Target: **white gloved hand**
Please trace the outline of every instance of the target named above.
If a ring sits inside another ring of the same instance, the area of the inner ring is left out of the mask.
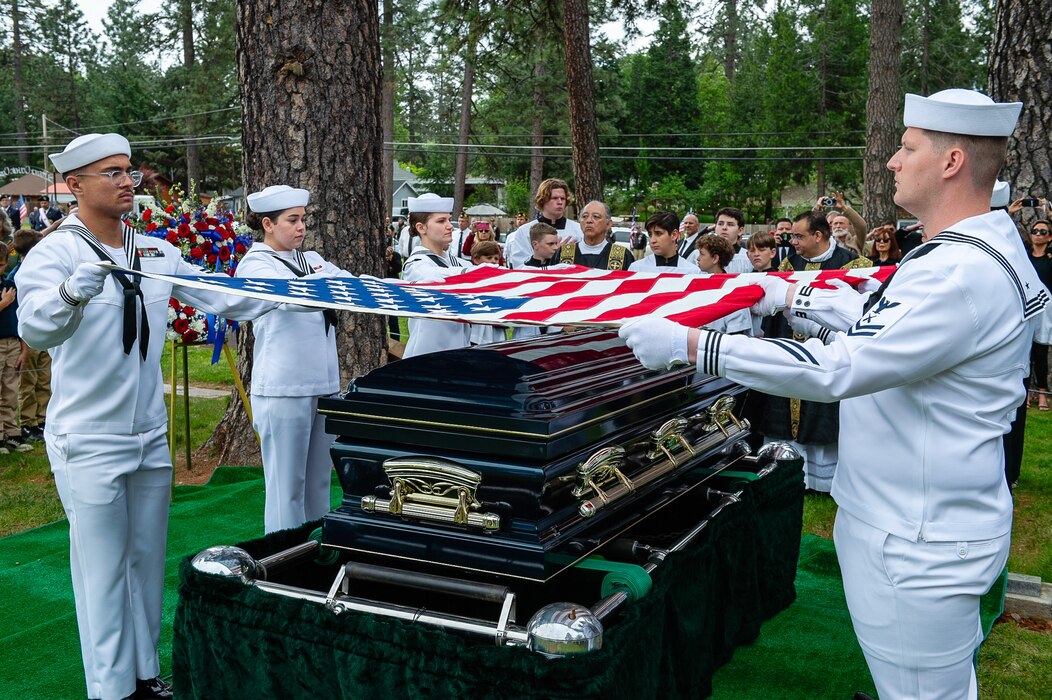
[[[791,311],[794,316],[802,315],[833,331],[846,331],[862,316],[865,306],[869,299],[869,294],[861,294],[846,281],[835,279],[828,282],[834,289],[822,289],[809,287],[799,290],[793,299]]]
[[[798,317],[791,313],[787,314],[789,324],[795,334],[801,335],[805,338],[819,337],[823,328],[817,323],[809,319]]]
[[[755,279],[749,280],[764,289],[764,296],[751,307],[751,312],[758,316],[764,317],[773,315],[785,309],[787,305],[786,299],[791,287],[796,287],[780,277],[768,274],[755,275]]]
[[[80,264],[63,284],[67,295],[78,302],[84,302],[98,295],[103,290],[106,278],[110,275],[110,271],[94,262],[85,262]]]
[[[668,369],[677,364],[688,364],[688,335],[690,328],[664,318],[656,317],[648,317],[631,321],[620,327],[618,333],[642,364],[649,369],[656,370]]]

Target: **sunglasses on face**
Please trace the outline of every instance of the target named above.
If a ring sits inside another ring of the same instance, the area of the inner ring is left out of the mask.
[[[1031,235],[1049,235],[1050,231],[1047,229],[1036,229],[1032,230]]]
[[[882,238],[876,238],[873,240],[877,243],[888,243],[890,242],[890,238],[884,237]]]

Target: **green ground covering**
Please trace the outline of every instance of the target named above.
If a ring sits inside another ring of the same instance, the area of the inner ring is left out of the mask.
[[[1009,571],[1052,579],[1052,413],[1031,410],[1028,417],[1024,465],[1016,493],[1016,512]],[[1046,698],[1052,685],[1052,634],[1033,631],[1015,623],[996,624],[980,653],[979,675],[982,698]],[[41,443],[32,453],[0,455],[0,538],[64,519]],[[41,631],[50,638],[61,638],[50,654],[61,654],[77,667],[78,655],[67,569],[46,597],[47,606],[68,606],[68,615]],[[32,616],[11,616],[10,611],[19,611],[23,603],[9,593],[0,625],[0,669],[14,655],[16,664],[24,669],[25,659],[7,642],[24,627],[33,627]],[[191,348],[189,356],[191,380],[195,385],[230,386],[230,374],[224,360],[212,367],[210,348]],[[191,440],[196,447],[206,439],[224,411],[229,399],[191,399]],[[804,533],[830,538],[835,506],[827,496],[808,495],[805,500]],[[224,543],[259,535],[259,523],[243,516],[230,523],[223,509],[206,516],[193,508],[226,534]],[[261,487],[256,476],[246,484],[230,487],[239,492],[225,502],[262,510]],[[64,523],[47,529],[48,549],[39,553],[41,559],[63,556],[69,544]],[[767,637],[778,625],[771,621],[752,650],[739,652],[746,659],[758,653],[777,654],[785,639]],[[19,576],[33,577],[33,562],[14,563],[2,554],[13,538],[0,540],[0,572],[16,567]],[[723,691],[739,688],[739,679],[721,681],[734,664],[717,676],[717,697],[743,697]],[[176,500],[198,501],[209,487],[189,486]],[[197,542],[190,533],[183,540],[186,552],[215,543],[206,539]],[[174,567],[169,574],[170,593],[166,599],[167,615],[174,608]],[[20,697],[65,697],[61,694],[21,693]],[[220,480],[241,480],[237,469]],[[161,641],[164,649],[170,648],[170,637]],[[168,356],[162,365],[167,376]]]

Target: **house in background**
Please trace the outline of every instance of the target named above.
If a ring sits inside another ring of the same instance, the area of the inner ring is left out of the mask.
[[[430,182],[422,179],[396,161],[393,166],[391,209],[390,215],[393,219],[407,214],[408,198],[430,191]],[[503,205],[506,185],[506,181],[490,177],[478,177],[469,175],[465,180],[465,199],[470,198],[477,188],[486,186],[496,194],[496,201],[486,203],[495,205],[499,207]],[[450,179],[442,184],[452,188],[453,183]]]

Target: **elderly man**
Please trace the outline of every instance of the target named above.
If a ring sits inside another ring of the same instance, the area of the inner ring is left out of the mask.
[[[557,230],[561,244],[580,241],[583,236],[580,224],[565,217],[566,206],[573,201],[567,182],[554,178],[543,181],[539,186],[534,198],[534,202],[540,215],[537,220],[525,223],[509,234],[505,246],[505,258],[512,269],[522,268],[533,252],[529,232],[530,228],[538,221],[548,224]]]
[[[678,255],[685,259],[696,257],[696,250],[695,246],[700,230],[700,224],[698,218],[693,212],[688,212],[683,218],[680,225],[681,235],[678,245]]]
[[[99,261],[169,275],[201,275],[201,271],[183,262],[180,251],[163,240],[137,234],[121,220],[132,208],[134,190],[143,174],[131,169],[129,142],[119,134],[86,134],[71,141],[62,153],[49,156],[81,207],[31,250],[18,270],[18,334],[31,348],[48,349],[52,357],[52,390],[44,436],[55,484],[69,521],[71,573],[88,698],[171,698],[171,689],[159,679],[158,643],[164,582],[165,549],[172,469],[166,438],[167,415],[163,399],[160,358],[165,341],[168,299],[173,294],[196,307],[229,318],[254,319],[277,304],[202,292],[136,276],[109,274]]]
[[[592,200],[582,209],[579,218],[583,234],[583,241],[564,244],[559,251],[558,262],[580,265],[596,269],[619,270],[628,270],[635,259],[629,249],[607,239],[607,234],[612,230],[612,218],[609,208],[602,202]]]
[[[834,532],[850,616],[881,698],[976,698],[977,688],[972,658],[981,637],[978,601],[1002,572],[1009,550],[1013,503],[1004,475],[1002,437],[1025,394],[1023,382],[1038,317],[1049,300],[1008,213],[989,210],[990,194],[1022,105],[996,103],[981,93],[953,88],[927,97],[906,95],[902,144],[887,165],[895,173],[895,203],[924,221],[927,241],[904,259],[893,277],[870,298],[844,289],[829,291],[766,280],[761,312],[789,306],[794,315],[819,321],[833,317],[858,319],[823,343],[759,340],[689,329],[663,319],[649,319],[622,327],[621,334],[647,367],[666,367],[678,362],[695,362],[699,368],[769,393],[794,393],[816,401],[841,400],[841,458],[832,493],[839,506]]]

